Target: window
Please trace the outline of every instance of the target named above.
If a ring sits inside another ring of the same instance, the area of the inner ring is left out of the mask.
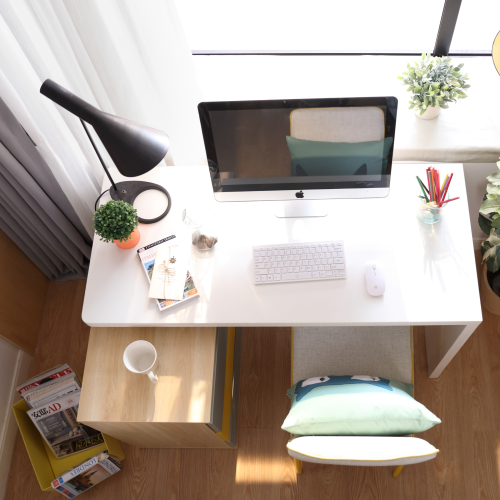
[[[421,0],[417,3],[404,0],[360,0],[354,1],[336,0],[253,0],[248,2],[231,0],[179,0],[177,6],[192,51],[253,52],[311,52],[418,53],[433,50],[445,0]],[[474,3],[474,0],[464,0],[464,3]],[[485,3],[491,0],[480,0]]]
[[[462,52],[469,52],[476,53],[483,52],[491,53],[492,45],[495,38],[500,28],[500,1],[496,0],[463,0],[460,9],[450,49],[451,53]]]

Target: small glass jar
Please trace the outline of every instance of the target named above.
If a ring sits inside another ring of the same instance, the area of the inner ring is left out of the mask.
[[[218,233],[213,214],[211,209],[185,209],[182,213],[182,220],[187,226],[193,230],[191,238],[192,239],[192,243],[198,250],[205,251],[210,250],[214,247],[218,240]]]
[[[425,199],[424,199],[419,196],[417,201],[418,205],[416,211],[416,215],[418,219],[422,222],[426,224],[434,224],[440,221],[443,215],[446,203],[439,206],[434,202],[426,203]]]

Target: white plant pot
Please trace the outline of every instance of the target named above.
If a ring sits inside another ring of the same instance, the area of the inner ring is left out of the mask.
[[[430,120],[435,118],[439,115],[441,107],[437,106],[438,107],[428,107],[425,112],[421,115],[420,114],[420,110],[416,110],[415,113],[419,118],[426,120]]]

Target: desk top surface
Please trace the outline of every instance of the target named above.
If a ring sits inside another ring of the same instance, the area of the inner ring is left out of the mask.
[[[425,171],[426,165],[394,164],[389,197],[376,199],[341,199],[327,201],[329,215],[321,218],[279,219],[273,215],[277,202],[259,202],[219,203],[214,200],[207,167],[158,167],[139,178],[164,185],[172,197],[172,208],[167,217],[156,224],[140,225],[141,241],[133,250],[122,250],[110,243],[103,243],[95,236],[82,316],[84,321],[91,326],[255,326],[391,325],[462,324],[482,319],[463,168],[460,164],[440,165],[441,174],[455,172],[450,195],[462,198],[449,204],[442,220],[433,226],[423,224],[415,216],[418,186],[415,177]],[[192,247],[190,266],[200,296],[163,312],[159,311],[154,300],[147,297],[149,285],[136,252],[138,248],[172,234],[189,234],[190,230],[181,221],[182,210],[196,206],[211,208],[219,227],[219,241],[211,252],[201,252]],[[320,281],[253,285],[251,245],[322,241],[344,239],[347,279]],[[386,289],[384,296],[374,298],[366,292],[364,264],[372,259],[381,263],[385,269]],[[141,211],[142,206],[161,214],[164,201],[161,194],[149,191],[135,201],[140,215],[153,218],[154,213]],[[117,181],[122,177],[113,169],[112,174]]]

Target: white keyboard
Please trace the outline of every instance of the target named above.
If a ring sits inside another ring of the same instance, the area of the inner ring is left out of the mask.
[[[346,277],[344,248],[343,241],[326,241],[317,242],[269,245],[252,247],[254,280],[254,284],[275,283],[297,281],[304,281],[342,279]]]

